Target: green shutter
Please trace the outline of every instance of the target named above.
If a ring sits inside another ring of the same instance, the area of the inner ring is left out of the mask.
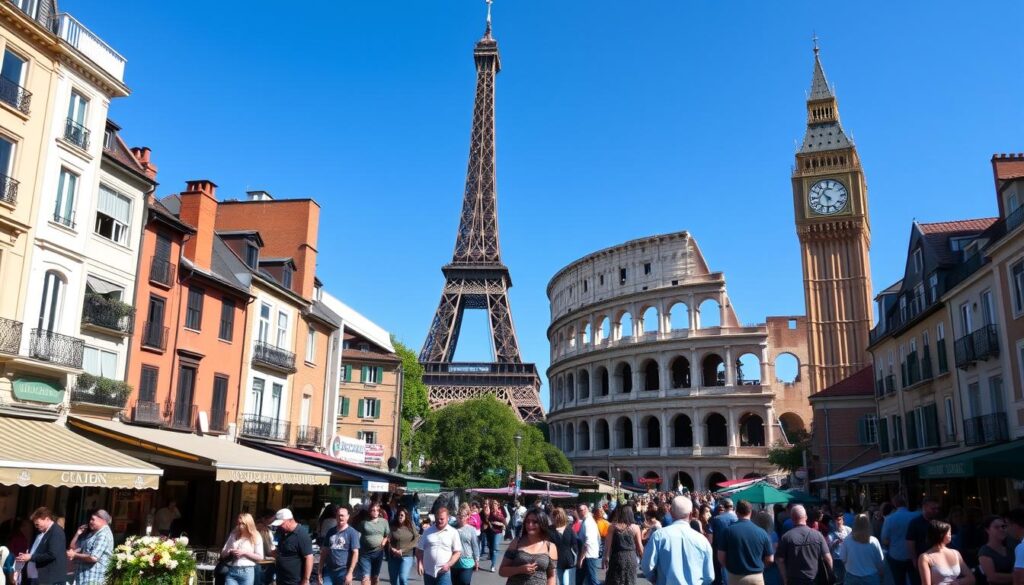
[[[365,400],[363,399],[359,399],[358,404],[358,418],[363,418],[364,416],[365,405],[364,404]]]
[[[360,382],[364,382],[363,383],[367,382],[368,377],[368,373],[369,367],[367,366],[363,366],[362,365],[361,370]]]
[[[342,397],[342,405],[341,412],[342,416],[348,416],[350,411],[350,399],[346,397]]]
[[[343,368],[344,368],[343,375],[344,381],[348,382],[352,382],[352,369],[351,365],[344,365]]]
[[[889,452],[888,422],[888,418],[883,418],[879,420],[878,432],[879,442],[879,448],[881,453],[885,453]]]
[[[382,383],[383,381],[383,367],[377,367],[376,370],[376,382],[378,383]]]
[[[377,400],[377,405],[376,412],[374,417],[375,419],[379,419],[380,418],[381,408],[381,404],[380,400]]]

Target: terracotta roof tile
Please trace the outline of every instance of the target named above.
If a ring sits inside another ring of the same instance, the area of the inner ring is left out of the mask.
[[[874,381],[872,368],[868,366],[854,374],[812,395],[811,398],[845,397],[849,396],[872,396],[874,393]]]
[[[952,235],[958,233],[982,232],[998,220],[998,218],[977,218],[972,219],[927,223],[919,223],[923,233],[928,234],[947,234]]]

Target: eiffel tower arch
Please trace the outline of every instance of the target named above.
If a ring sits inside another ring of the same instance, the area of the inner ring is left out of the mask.
[[[445,282],[440,301],[419,357],[424,369],[424,382],[428,386],[430,408],[439,408],[449,403],[490,395],[509,405],[522,420],[529,422],[543,420],[544,415],[539,397],[540,381],[535,365],[522,362],[508,297],[512,283],[508,268],[501,262],[498,229],[495,162],[495,79],[501,68],[497,41],[492,37],[489,13],[485,36],[477,42],[474,52],[477,77],[469,156],[462,210],[452,262],[442,268]],[[487,310],[493,362],[461,363],[453,362],[464,313],[468,309]]]

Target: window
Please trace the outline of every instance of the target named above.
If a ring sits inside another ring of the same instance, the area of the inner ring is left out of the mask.
[[[1003,383],[1001,375],[990,376],[988,380],[990,400],[990,413],[1003,413],[1005,410],[1005,403],[1003,395]]]
[[[311,325],[307,324],[307,329],[306,352],[305,361],[311,363],[315,363],[315,353],[316,333],[314,329]]]
[[[93,347],[85,346],[83,354],[83,369],[90,375],[111,379],[117,378],[117,368],[118,354],[114,352]]]
[[[122,245],[127,245],[130,219],[131,215],[131,200],[101,185],[100,187],[95,227],[94,231],[98,235]]]
[[[88,100],[78,92],[73,90],[69,102],[68,119],[73,122],[81,126],[85,125]]]
[[[1020,206],[1019,199],[1017,193],[1011,193],[1007,200],[1007,216],[1013,214]]]
[[[982,292],[980,296],[981,301],[983,324],[986,325],[990,325],[995,323],[995,311],[991,289]]]
[[[896,414],[893,418],[893,445],[895,451],[901,451],[905,448],[902,417]]]
[[[947,439],[954,440],[956,436],[954,408],[953,397],[947,397],[944,399],[945,415],[945,427]]]
[[[360,418],[379,418],[380,416],[381,400],[374,398],[364,398],[359,401],[358,416]]]
[[[273,418],[278,419],[281,417],[281,409],[283,397],[283,385],[276,383],[272,384],[272,402],[271,406]]]
[[[357,431],[357,439],[362,439],[368,444],[376,444],[376,432],[372,431]]]
[[[644,274],[647,275],[651,274],[651,263],[645,263],[644,266]]]
[[[27,60],[8,49],[4,51],[2,66],[0,70],[0,75],[6,80],[19,87],[8,88],[4,86],[4,91],[0,92],[0,99],[16,108],[21,109],[21,105],[25,95],[23,87],[25,84],[25,74],[27,70]]]
[[[173,275],[170,262],[172,245],[171,239],[163,233],[157,233],[156,236],[153,260],[150,269],[150,279],[169,287]]]
[[[185,327],[196,331],[201,331],[202,314],[204,298],[204,290],[197,287],[190,287],[188,293]]]
[[[37,17],[38,4],[38,0],[14,0],[14,4],[28,15],[34,19]]]
[[[585,280],[583,282],[583,291],[586,292],[588,291],[588,282],[589,281]]]
[[[76,91],[72,91],[69,103],[68,116],[65,126],[64,139],[74,145],[85,150],[89,150],[89,131],[86,127],[86,122],[88,102],[86,98]]]
[[[906,296],[899,296],[899,303],[900,317],[901,321],[905,321],[907,318],[907,300]]]
[[[342,371],[343,381],[348,382],[352,381],[352,365],[342,365]]]
[[[928,281],[929,293],[929,302],[933,302],[937,301],[939,296],[938,291],[938,276],[936,273],[932,273],[929,277]]]
[[[1011,268],[1011,287],[1013,302],[1013,309],[1015,316],[1024,313],[1024,260],[1015,264]]]
[[[973,322],[971,310],[969,301],[960,305],[960,313],[962,333],[965,335],[969,333],[973,332]]]
[[[292,286],[292,271],[291,267],[287,263],[282,268],[282,283],[283,287],[290,290]]]
[[[960,251],[967,247],[973,240],[973,237],[956,237],[949,240],[951,250],[955,252]]]
[[[150,366],[142,366],[141,371],[141,377],[139,387],[139,401],[154,403],[156,402],[156,398],[158,378],[158,368]]]
[[[75,201],[77,190],[78,175],[72,172],[66,168],[62,168],[60,173],[53,220],[58,223],[74,229]]]
[[[889,434],[889,422],[887,417],[883,417],[879,422],[878,426],[879,446],[880,453],[887,453],[890,451]]]
[[[58,326],[61,306],[62,294],[65,283],[59,274],[53,271],[50,271],[45,274],[43,291],[38,320],[38,330],[52,332],[56,330]]]
[[[115,142],[115,133],[109,128],[104,131],[103,142],[103,150],[113,150]]]
[[[923,269],[923,259],[922,250],[918,248],[914,250],[912,255],[914,272],[917,274],[921,273]]]
[[[620,268],[619,271],[619,279],[620,285],[624,285],[626,283],[627,277],[627,272],[626,268]]]
[[[968,399],[969,413],[972,418],[977,417],[982,415],[980,390],[980,386],[978,382],[972,382],[968,384]]]
[[[876,415],[864,415],[859,421],[858,430],[859,440],[861,445],[874,445],[878,443],[878,420]]]
[[[213,393],[211,401],[210,418],[210,427],[214,430],[226,430],[227,424],[227,416],[226,409],[229,377],[222,375],[215,375],[213,387]]]
[[[266,303],[261,303],[257,337],[258,342],[264,343],[268,343],[271,325],[270,321],[271,317],[271,309],[270,305]]]
[[[246,263],[249,267],[254,269],[258,267],[259,257],[259,248],[254,243],[247,241],[246,244],[246,251],[245,253]]]
[[[265,388],[265,381],[260,378],[254,377],[249,395],[248,408],[248,413],[254,415],[262,415],[263,405],[263,396]]]
[[[350,409],[350,399],[346,397],[341,397],[339,404],[339,416],[346,417],[349,415]]]
[[[365,383],[376,384],[381,383],[383,378],[383,367],[363,366],[361,368],[361,377],[360,381]]]
[[[602,274],[600,275],[599,276],[599,285],[602,286],[604,285],[604,275]]]
[[[13,142],[1,136],[0,137],[0,174],[10,178],[13,174],[13,167],[15,146]],[[2,190],[0,190],[0,201],[13,203],[16,196],[16,190],[4,180]],[[0,92],[0,97],[2,97],[2,92]]]
[[[277,348],[287,348],[288,315],[284,312],[279,310],[278,314],[277,331]]]
[[[219,339],[230,342],[233,338],[234,317],[235,309],[235,304],[233,300],[224,297],[222,300],[219,333]]]

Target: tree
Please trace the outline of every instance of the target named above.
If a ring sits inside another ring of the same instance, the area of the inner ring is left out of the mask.
[[[768,451],[768,462],[785,471],[792,473],[804,466],[804,454],[808,451],[810,439],[809,434],[804,431],[798,431],[794,434],[792,446],[787,446],[779,444]]]
[[[418,469],[418,462],[421,454],[425,455],[424,443],[422,439],[418,437],[414,426],[418,420],[422,421],[427,416],[429,409],[427,388],[423,381],[423,369],[416,354],[392,335],[392,343],[402,363],[403,378],[402,389],[402,401],[400,427],[400,436],[402,459],[400,463],[400,469],[407,469],[406,462],[413,462],[413,468]]]
[[[505,487],[514,473],[516,456],[516,445],[513,437],[518,433],[522,436],[519,452],[519,461],[524,471],[567,472],[571,469],[567,459],[557,448],[546,442],[540,429],[520,422],[511,409],[491,396],[451,404],[429,414],[426,423],[417,434],[423,438],[428,462],[427,476],[443,480],[447,487]]]

